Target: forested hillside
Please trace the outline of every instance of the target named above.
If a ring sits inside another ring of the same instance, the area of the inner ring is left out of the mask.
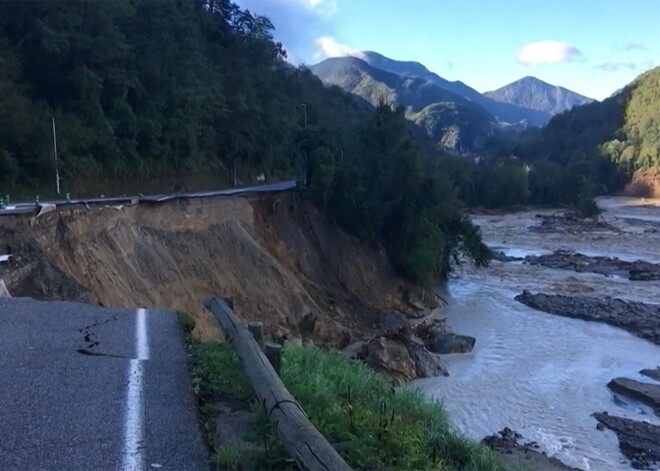
[[[0,190],[8,192],[25,187],[52,186],[54,170],[52,149],[51,116],[57,122],[60,171],[64,187],[74,192],[78,181],[114,181],[118,189],[127,181],[201,172],[225,172],[237,162],[242,168],[265,173],[268,178],[304,176],[324,211],[365,242],[383,244],[397,267],[410,278],[428,282],[448,270],[451,258],[464,252],[480,264],[487,263],[488,253],[477,229],[460,213],[452,182],[442,170],[439,159],[410,134],[403,112],[384,107],[369,109],[335,86],[327,88],[305,68],[294,68],[284,61],[285,51],[272,38],[272,25],[267,18],[253,15],[227,0],[190,0],[170,1],[124,0],[90,2],[44,1],[0,1]]]
[[[543,160],[573,169],[573,173],[580,173],[607,192],[619,189],[635,172],[660,166],[660,67],[643,74],[621,91],[602,102],[596,102],[576,108],[569,112],[557,116],[543,129],[523,135],[514,153],[528,161]]]

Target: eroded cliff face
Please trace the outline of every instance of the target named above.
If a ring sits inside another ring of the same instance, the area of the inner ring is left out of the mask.
[[[326,222],[316,208],[295,192],[254,196],[180,200],[157,205],[138,205],[118,207],[59,209],[38,218],[16,217],[0,219],[0,250],[14,255],[9,263],[0,266],[0,275],[13,296],[27,296],[39,299],[62,299],[98,303],[107,306],[179,309],[190,313],[197,319],[196,336],[203,339],[221,337],[219,329],[202,304],[206,297],[216,294],[233,299],[237,314],[245,321],[263,320],[268,334],[275,338],[299,338],[323,345],[342,347],[352,342],[369,338],[400,319],[394,312],[410,316],[420,309],[408,301],[416,290],[395,274],[385,253],[362,245],[354,238]]]

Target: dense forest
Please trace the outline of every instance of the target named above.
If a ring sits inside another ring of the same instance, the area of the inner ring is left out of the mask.
[[[489,256],[478,231],[460,211],[455,187],[438,157],[411,134],[403,111],[384,107],[370,109],[336,87],[326,87],[304,67],[294,68],[285,61],[285,50],[272,38],[273,26],[267,18],[252,14],[227,0],[180,0],[176,1],[116,0],[111,2],[39,1],[0,1],[0,179],[0,190],[52,185],[54,172],[51,120],[57,121],[60,174],[66,187],[75,189],[77,182],[104,181],[124,182],[200,172],[225,174],[235,163],[255,175],[262,172],[269,178],[302,178],[327,215],[367,243],[384,245],[398,269],[413,280],[429,282],[449,269],[450,261],[465,253],[478,264],[486,264]]]
[[[660,167],[660,67],[643,74],[622,90],[605,100],[580,106],[554,117],[545,127],[532,129],[517,137],[510,136],[493,144],[502,156],[487,163],[466,169],[462,174],[455,174],[453,178],[463,178],[461,196],[467,203],[495,207],[528,203],[549,205],[583,203],[595,195],[615,192],[621,189],[636,172]]]

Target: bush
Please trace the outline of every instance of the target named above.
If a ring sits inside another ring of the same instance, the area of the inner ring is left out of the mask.
[[[356,470],[376,469],[397,470],[436,470],[505,471],[506,469],[488,449],[470,439],[450,432],[446,415],[440,404],[426,401],[421,392],[411,387],[396,389],[384,375],[375,372],[362,363],[348,359],[338,352],[329,352],[314,348],[288,345],[284,348],[281,375],[283,382],[308,415],[311,421],[332,444],[336,446],[349,464]],[[233,394],[242,399],[248,399],[253,393],[230,345],[213,342],[194,344],[193,354],[196,376],[201,380],[201,391],[213,394]],[[257,460],[260,466],[270,469],[289,469],[290,458],[270,427],[263,412],[259,419],[262,437],[266,437],[267,450]]]

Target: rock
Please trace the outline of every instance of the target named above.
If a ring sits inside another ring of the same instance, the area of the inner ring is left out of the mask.
[[[653,379],[657,381],[660,381],[660,366],[659,366],[654,369],[644,369],[640,371],[641,374]]]
[[[499,251],[491,251],[491,254],[493,259],[499,261],[504,262],[519,261],[524,259],[520,257],[509,256],[504,253],[505,252]]]
[[[621,260],[617,258],[598,256],[593,257],[570,251],[564,250],[557,250],[551,254],[547,254],[539,256],[528,256],[524,258],[525,262],[531,265],[539,265],[550,268],[576,271],[577,272],[591,272],[601,274],[607,276],[616,276],[627,277],[633,281],[647,281],[660,280],[660,264],[655,264],[640,260],[632,262]]]
[[[569,233],[579,233],[601,231],[616,232],[620,232],[617,228],[609,224],[603,220],[585,219],[569,213],[562,214],[544,215],[539,214],[535,216],[541,221],[539,225],[529,227],[529,232],[548,233],[552,232]]]
[[[417,378],[440,376],[449,376],[448,367],[442,358],[428,350],[421,339],[408,330],[400,330],[393,333],[388,333],[375,338],[361,348],[356,345],[351,348],[356,351],[356,356],[362,359],[373,368],[401,381],[407,381]]]
[[[406,346],[402,343],[382,336],[371,341],[367,346],[367,355],[364,361],[374,369],[385,373],[394,378],[405,381],[411,380],[417,377],[417,371],[415,363],[411,357]]]
[[[625,378],[616,378],[608,383],[608,387],[612,390],[618,393],[640,401],[654,408],[656,415],[660,416],[660,385],[647,383]]]
[[[427,344],[429,350],[434,353],[441,354],[468,353],[472,351],[476,342],[476,338],[469,336],[453,334],[449,334],[439,338],[430,345]]]
[[[639,337],[644,338],[660,346],[660,305],[648,304],[617,299],[606,296],[602,297],[551,295],[541,293],[533,294],[526,290],[522,294],[515,296],[515,300],[535,309],[553,314],[592,321],[602,322],[625,329]]]
[[[533,469],[536,471],[581,471],[576,468],[569,467],[554,457],[549,457],[543,452],[538,451],[539,446],[536,442],[520,443],[521,434],[506,427],[501,431],[496,434],[485,437],[481,442],[498,455],[503,464],[513,467],[523,465],[525,469]]]
[[[361,357],[364,350],[366,346],[366,342],[362,341],[352,343],[340,351],[343,353],[349,358],[353,359],[357,359]]]
[[[652,467],[660,463],[660,426],[651,424],[647,422],[633,420],[609,415],[607,412],[593,414],[596,419],[617,434],[621,451],[631,462],[632,466],[636,469],[652,469]]]
[[[449,376],[448,364],[440,357],[427,349],[421,339],[415,337],[411,337],[410,341],[406,344],[411,357],[414,361],[416,366],[416,373],[418,378],[442,376]]]
[[[603,423],[599,422],[598,421],[596,428],[600,431],[604,431],[606,427],[605,426]]]

